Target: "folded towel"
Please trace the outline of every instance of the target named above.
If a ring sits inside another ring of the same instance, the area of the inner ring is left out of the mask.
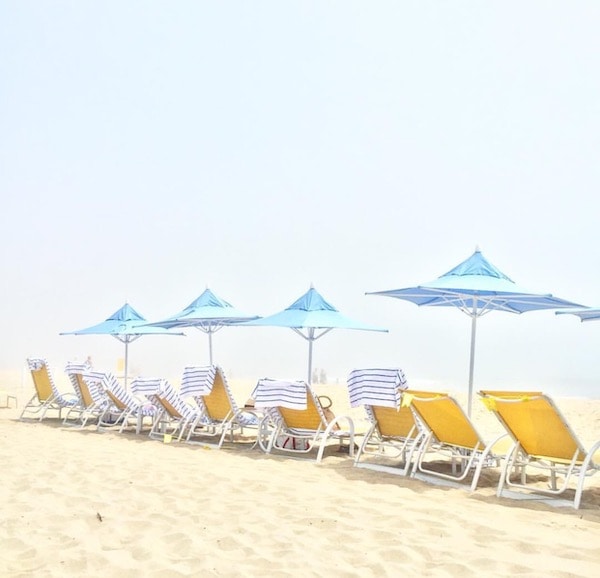
[[[303,410],[307,409],[307,384],[302,381],[290,381],[265,378],[259,380],[251,396],[255,401],[255,408],[263,408],[282,407],[290,409]]]
[[[360,405],[373,405],[387,407],[400,407],[401,391],[408,387],[406,378],[402,370],[398,368],[392,368],[390,369],[356,369],[351,372],[347,382],[351,407],[356,407]]]
[[[65,368],[65,372],[68,374],[80,374],[86,371],[90,371],[91,369],[90,365],[84,362],[83,363],[73,362],[68,362]]]
[[[143,396],[147,397],[154,394],[162,388],[164,379],[152,377],[137,377],[130,383],[130,388],[132,393],[137,396]]]
[[[195,367],[189,366],[184,368],[180,391],[182,397],[201,396],[210,395],[214,384],[217,368],[216,366],[205,366]]]

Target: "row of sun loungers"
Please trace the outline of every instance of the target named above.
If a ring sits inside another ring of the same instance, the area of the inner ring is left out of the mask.
[[[93,371],[84,365],[68,364],[66,371],[75,392],[65,395],[57,390],[46,360],[28,359],[36,391],[22,412],[21,419],[44,419],[51,411],[66,425],[82,428],[94,421],[99,431],[118,428],[120,432],[130,428],[139,434],[146,428],[150,438],[222,445],[227,440],[233,442],[244,439],[267,453],[284,452],[295,454],[316,453],[316,463],[322,462],[326,447],[334,442],[353,459],[356,466],[378,469],[427,480],[442,480],[456,484],[468,483],[471,491],[476,491],[483,469],[494,468],[498,477],[497,495],[514,497],[515,490],[552,497],[570,494],[572,507],[579,508],[586,478],[600,469],[600,463],[594,460],[594,454],[600,450],[600,440],[586,451],[551,398],[540,392],[480,391],[480,396],[487,409],[497,417],[505,434],[488,442],[484,440],[458,402],[448,393],[408,389],[404,374],[398,369],[355,370],[349,375],[348,388],[351,407],[364,406],[369,425],[359,441],[351,417],[332,415],[322,396],[318,397],[307,383],[264,379],[259,381],[251,395],[254,406],[238,408],[222,370],[218,366],[185,368],[180,388],[176,389],[167,380],[137,378],[127,391],[112,374]],[[544,472],[548,480],[548,487],[539,485],[539,476],[531,476],[531,470]]]

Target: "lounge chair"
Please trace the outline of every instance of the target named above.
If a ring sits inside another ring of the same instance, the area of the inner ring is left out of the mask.
[[[493,452],[498,443],[506,434],[501,435],[490,443],[486,443],[460,405],[453,397],[446,393],[410,390],[404,393],[402,403],[413,410],[415,418],[424,431],[424,437],[419,446],[413,469],[412,475],[416,476],[419,472],[423,474],[462,483],[472,472],[470,490],[475,491],[483,468],[500,466],[502,455]],[[451,471],[444,471],[444,463],[449,463]],[[438,468],[433,467],[433,462],[438,462]],[[433,456],[433,460],[426,459]]]
[[[390,470],[407,476],[411,472],[412,458],[422,436],[410,407],[400,405],[402,393],[407,387],[406,377],[401,369],[356,369],[351,372],[347,381],[351,408],[363,405],[370,425],[356,454],[354,465],[358,466],[361,458],[369,456],[389,460],[400,458],[403,465],[402,470]]]
[[[239,408],[236,403],[223,371],[219,366],[207,366],[203,367],[185,367],[180,390],[182,398],[193,399],[199,408],[202,415],[189,424],[187,440],[191,442],[193,438],[217,438],[220,449],[228,435],[230,441],[234,443],[236,432],[243,436],[245,429],[258,430],[259,420],[255,412],[246,408]]]
[[[523,490],[527,493],[549,496],[559,496],[567,490],[572,479],[577,481],[573,501],[573,508],[578,509],[581,502],[585,479],[600,470],[600,461],[595,461],[594,456],[600,449],[600,440],[594,443],[589,451],[585,449],[558,408],[550,397],[540,392],[483,391],[479,393],[486,407],[493,412],[510,436],[514,443],[505,460],[497,490],[498,497],[502,496],[504,488]],[[532,478],[528,481],[527,476],[532,470],[546,473],[549,478],[549,487],[534,486]],[[562,478],[562,483],[558,485],[558,478]],[[595,455],[596,459],[600,460],[600,455]]]
[[[260,428],[259,438],[265,430],[264,423],[269,420],[272,424],[272,429],[265,447],[261,442],[261,446],[268,454],[275,450],[296,454],[309,452],[318,445],[316,463],[320,463],[326,446],[330,440],[337,440],[341,450],[345,441],[347,445],[350,458],[354,456],[354,424],[350,416],[340,416],[328,418],[320,401],[308,384],[302,381],[289,381],[266,379],[260,379],[252,394],[257,409],[264,409],[266,413]],[[347,427],[343,430],[339,424],[344,423]]]
[[[164,440],[166,435],[173,437],[177,435],[177,441],[181,440],[187,428],[202,418],[202,411],[197,407],[186,402],[177,391],[167,380],[147,378],[143,380],[137,379],[132,384],[132,389],[144,394],[158,409],[149,434],[151,438]]]
[[[0,409],[10,409],[12,403],[16,408],[18,405],[18,400],[16,396],[9,393],[3,390],[0,390],[0,399],[2,402],[0,405]]]
[[[83,374],[92,370],[87,363],[80,363],[68,362],[65,371],[78,398],[77,404],[69,408],[63,421],[63,425],[78,425],[82,428],[86,426],[88,421],[93,418],[98,419],[103,413],[108,401],[107,396],[97,382],[93,381],[87,382],[83,379]],[[74,419],[74,423],[70,421]]]
[[[153,419],[157,411],[155,406],[144,399],[139,399],[130,393],[120,384],[111,372],[103,372],[89,371],[82,374],[82,378],[90,387],[99,386],[106,395],[108,402],[98,420],[97,429],[100,431],[119,427],[120,434],[127,427],[133,423],[135,427],[135,431],[139,434],[142,430],[144,418]]]
[[[50,369],[47,360],[40,358],[28,358],[27,362],[33,381],[35,389],[35,393],[27,403],[20,415],[20,420],[39,418],[40,421],[45,418],[48,411],[57,411],[59,420],[62,416],[62,410],[71,408],[76,405],[78,400],[75,393],[61,393],[56,386]]]

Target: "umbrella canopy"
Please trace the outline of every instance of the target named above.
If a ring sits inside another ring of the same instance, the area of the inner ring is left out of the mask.
[[[313,342],[333,329],[349,329],[387,332],[387,329],[383,329],[364,324],[358,321],[353,320],[340,313],[336,308],[325,300],[312,286],[309,290],[282,312],[242,324],[247,325],[277,326],[290,328],[308,341],[309,347],[308,370],[308,383],[311,384],[312,372],[312,356]]]
[[[580,307],[580,305],[555,297],[550,294],[534,293],[519,286],[487,260],[478,249],[470,257],[443,275],[432,281],[413,287],[367,293],[373,295],[393,297],[410,301],[420,306],[456,307],[472,318],[468,400],[468,414],[471,415],[476,331],[476,320],[491,311],[505,311],[518,314],[535,310]]]
[[[567,310],[569,309],[554,312],[557,314],[570,314],[578,316],[582,322],[587,321],[600,320],[600,308],[582,308],[578,309]]]
[[[127,386],[128,372],[128,347],[129,343],[144,335],[156,334],[165,335],[183,335],[183,333],[173,333],[163,328],[155,327],[149,327],[146,319],[127,303],[123,306],[104,321],[96,325],[84,329],[73,331],[60,333],[60,335],[70,335],[104,334],[111,335],[125,344],[124,371],[124,380],[125,386]]]
[[[206,333],[209,341],[209,354],[210,366],[213,362],[212,335],[218,330],[225,326],[233,325],[245,321],[257,319],[259,316],[246,314],[233,307],[230,303],[216,296],[208,287],[201,295],[180,312],[164,320],[150,323],[149,327],[173,328],[194,327]]]

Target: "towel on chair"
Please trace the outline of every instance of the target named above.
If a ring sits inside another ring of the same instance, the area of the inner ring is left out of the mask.
[[[187,397],[206,396],[211,393],[215,379],[217,366],[207,366],[195,367],[189,366],[184,368],[180,390],[181,397]]]
[[[406,378],[403,371],[397,367],[390,369],[356,369],[351,372],[347,382],[351,407],[356,407],[360,405],[372,405],[395,408],[400,406],[401,391],[408,387]]]
[[[296,381],[278,380],[266,378],[259,380],[251,396],[255,401],[255,408],[264,408],[281,407],[298,410],[305,410],[307,407],[307,384],[303,381]]]

